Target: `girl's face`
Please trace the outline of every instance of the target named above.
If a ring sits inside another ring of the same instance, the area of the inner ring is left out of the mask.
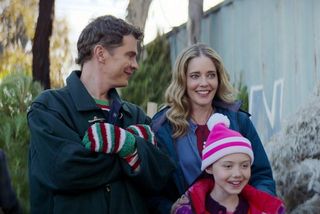
[[[194,58],[189,61],[187,72],[187,94],[190,100],[191,106],[192,108],[197,107],[204,107],[211,104],[214,97],[218,88],[218,77],[216,67],[211,59],[205,56],[201,56]]]
[[[246,154],[242,153],[236,153],[227,155],[222,158],[218,160],[206,169],[207,173],[212,174],[214,178],[215,184],[213,191],[213,195],[224,198],[231,195],[235,195],[239,194],[250,179],[251,171],[250,157]]]

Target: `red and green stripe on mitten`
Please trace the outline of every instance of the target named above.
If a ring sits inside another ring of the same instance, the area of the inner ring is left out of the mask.
[[[134,171],[138,170],[140,165],[140,161],[138,157],[135,138],[132,133],[121,128],[108,123],[94,123],[88,128],[82,141],[82,144],[88,149],[92,151],[99,152],[103,152],[109,154],[113,154],[117,153],[120,157],[125,159]]]
[[[155,138],[153,133],[151,130],[150,126],[143,124],[139,124],[135,125],[130,125],[130,126],[126,128],[126,130],[135,135],[145,139],[147,141],[154,145],[156,145],[156,143]],[[141,161],[140,160],[138,156],[137,149],[133,154],[127,157],[125,157],[126,160],[133,169],[137,171],[139,169]]]
[[[156,145],[156,142],[154,134],[151,129],[149,125],[141,124],[137,124],[135,125],[131,125],[126,128],[126,130],[135,135],[145,139],[147,141],[154,145]]]

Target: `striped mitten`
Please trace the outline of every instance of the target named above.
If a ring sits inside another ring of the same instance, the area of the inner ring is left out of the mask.
[[[88,128],[82,141],[82,144],[88,149],[92,151],[99,152],[103,152],[109,154],[113,154],[117,153],[121,158],[125,159],[134,171],[138,170],[140,161],[137,154],[136,143],[134,135],[128,131],[117,126],[107,123],[94,123]]]
[[[135,124],[137,125],[132,125],[126,128],[126,130],[130,132],[135,135],[145,139],[146,140],[154,145],[156,145],[156,142],[154,134],[151,129],[149,125],[141,124]]]

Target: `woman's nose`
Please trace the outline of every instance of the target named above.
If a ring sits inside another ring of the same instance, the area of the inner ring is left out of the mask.
[[[208,85],[208,79],[205,77],[201,77],[200,80],[200,85],[204,86]]]

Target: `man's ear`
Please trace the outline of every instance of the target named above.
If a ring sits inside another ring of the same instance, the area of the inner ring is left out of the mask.
[[[96,59],[98,60],[98,62],[104,63],[107,57],[106,55],[108,54],[106,49],[102,46],[100,45],[96,45],[93,50],[93,54]]]

